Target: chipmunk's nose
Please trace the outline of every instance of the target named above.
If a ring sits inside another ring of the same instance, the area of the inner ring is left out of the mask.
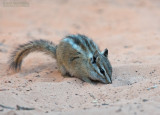
[[[110,80],[109,84],[112,84],[112,80]]]
[[[108,84],[112,84],[112,80],[110,78],[108,81]]]

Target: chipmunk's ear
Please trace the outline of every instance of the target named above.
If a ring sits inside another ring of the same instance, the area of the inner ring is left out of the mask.
[[[92,59],[92,63],[96,63],[96,58],[97,58],[99,54],[100,53],[96,50],[93,55]]]
[[[107,48],[101,53],[106,57],[108,57],[108,49]]]

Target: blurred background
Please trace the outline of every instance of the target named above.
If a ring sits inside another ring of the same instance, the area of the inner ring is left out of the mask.
[[[160,0],[47,0],[43,1],[35,0],[0,0],[0,42],[5,43],[8,47],[7,51],[11,51],[11,49],[16,47],[19,44],[24,43],[31,40],[40,38],[50,40],[57,44],[65,35],[78,33],[87,35],[93,39],[99,46],[101,50],[108,47],[112,63],[121,63],[141,63],[151,61],[151,57],[147,54],[154,55],[160,55],[160,48],[159,44],[160,38]],[[141,60],[142,52],[144,57]],[[159,56],[155,58],[159,61]],[[132,57],[132,59],[129,58]]]

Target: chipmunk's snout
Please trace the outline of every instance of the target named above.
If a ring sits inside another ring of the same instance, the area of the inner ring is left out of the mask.
[[[112,84],[112,80],[110,78],[106,80],[108,81],[108,84]]]
[[[111,78],[105,69],[102,69],[101,66],[99,70],[102,76],[100,76],[104,79],[104,83],[109,84],[113,83],[112,82]]]
[[[106,75],[105,77],[107,85],[108,84],[112,84],[112,79],[108,76],[110,75]]]

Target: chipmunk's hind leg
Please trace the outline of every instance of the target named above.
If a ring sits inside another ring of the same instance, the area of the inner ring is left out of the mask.
[[[68,72],[63,65],[59,67],[59,71],[60,71],[62,76],[66,77],[70,77],[71,76]]]

